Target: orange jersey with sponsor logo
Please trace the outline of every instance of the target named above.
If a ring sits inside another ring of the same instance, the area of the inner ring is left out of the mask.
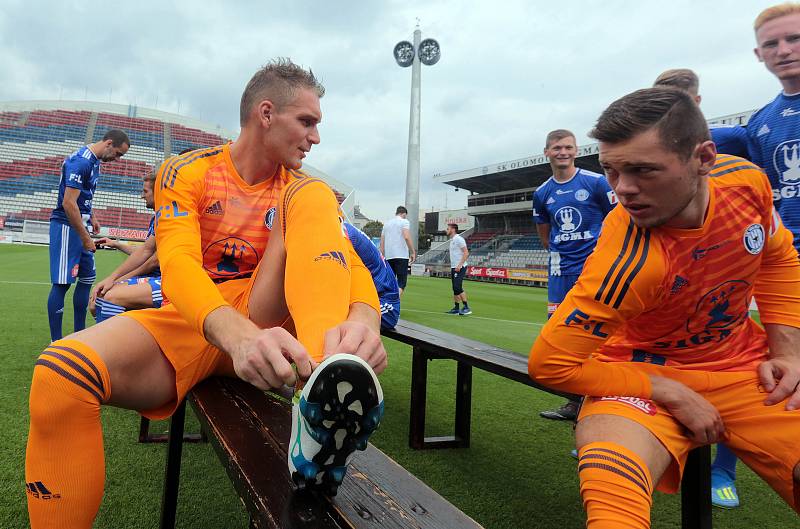
[[[214,281],[246,277],[252,274],[264,253],[274,224],[277,228],[277,208],[281,192],[294,181],[316,181],[299,171],[291,171],[281,167],[274,177],[252,186],[245,183],[233,167],[229,144],[195,151],[169,159],[162,164],[155,185],[156,229],[158,253],[164,279],[163,287],[170,300],[187,320],[200,332],[206,315],[219,306],[227,304],[215,286]]]
[[[595,251],[587,261],[579,280],[542,331],[530,353],[529,370],[532,377],[548,385],[576,393],[599,396],[618,395],[649,397],[649,378],[631,363],[656,364],[684,370],[715,371],[751,371],[767,354],[766,333],[749,318],[749,303],[755,294],[762,322],[800,327],[800,266],[790,233],[773,212],[770,186],[762,170],[744,160],[733,156],[719,156],[709,179],[709,204],[703,226],[696,229],[638,228],[622,206],[615,208],[606,219]]]

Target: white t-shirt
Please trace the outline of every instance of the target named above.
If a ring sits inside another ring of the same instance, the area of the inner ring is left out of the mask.
[[[455,268],[459,263],[463,256],[463,249],[467,247],[465,240],[460,235],[456,234],[450,240],[449,247],[451,268]],[[466,259],[462,266],[466,266]]]
[[[396,216],[384,224],[382,234],[384,238],[384,255],[385,259],[409,259],[409,250],[405,239],[403,236],[403,229],[410,230],[410,221],[399,216]]]

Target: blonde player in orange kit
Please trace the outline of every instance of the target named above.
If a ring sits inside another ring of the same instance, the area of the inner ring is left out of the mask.
[[[307,152],[319,142],[320,98],[325,91],[313,75],[287,60],[276,60],[257,72],[246,87],[241,100],[241,136],[232,144],[195,151],[165,161],[156,180],[157,243],[163,275],[163,288],[170,302],[161,308],[133,311],[48,345],[35,364],[30,397],[31,422],[26,455],[26,483],[30,521],[33,528],[91,528],[103,496],[104,464],[100,410],[102,404],[133,409],[152,419],[168,417],[195,383],[214,374],[237,376],[262,389],[295,384],[294,362],[299,378],[308,379],[317,362],[336,353],[354,353],[379,373],[386,365],[386,356],[378,333],[380,318],[377,295],[369,272],[355,254],[344,233],[335,196],[327,185],[298,171]],[[297,339],[280,325],[296,329]]]
[[[701,112],[688,93],[672,88],[653,88],[636,91],[611,104],[600,117],[591,135],[600,141],[600,161],[621,204],[606,217],[596,251],[588,258],[578,282],[544,328],[529,354],[530,377],[550,387],[587,396],[576,429],[581,493],[590,528],[649,528],[652,490],[676,491],[688,451],[696,446],[723,441],[749,466],[771,485],[790,506],[800,513],[800,267],[790,234],[773,210],[770,185],[762,170],[738,157],[718,155]],[[748,308],[753,295],[758,302],[763,329],[750,319]]]

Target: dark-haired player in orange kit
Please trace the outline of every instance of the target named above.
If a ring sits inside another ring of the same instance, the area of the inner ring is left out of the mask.
[[[90,529],[102,500],[105,477],[100,405],[109,405],[137,410],[153,420],[169,416],[194,384],[211,375],[237,376],[262,389],[295,384],[297,378],[312,379],[335,361],[342,373],[355,375],[362,383],[349,385],[364,405],[360,416],[348,415],[346,421],[369,421],[337,427],[358,430],[362,437],[320,449],[340,466],[329,468],[312,457],[319,448],[302,439],[301,453],[309,460],[297,482],[322,481],[333,493],[349,455],[376,426],[383,408],[374,401],[382,395],[374,374],[386,366],[386,355],[379,337],[380,314],[377,294],[370,274],[347,241],[334,192],[325,184],[298,171],[307,152],[320,141],[317,126],[322,117],[319,100],[325,91],[312,74],[287,60],[277,60],[258,70],[245,88],[241,102],[241,136],[231,144],[193,151],[164,161],[155,182],[156,234],[164,291],[170,302],[162,307],[126,313],[49,345],[36,361],[30,395],[30,423],[26,459],[26,483],[30,521],[33,529],[51,528]],[[308,397],[303,413],[322,405]],[[313,419],[307,428],[320,429]],[[319,476],[305,473],[317,469]]]
[[[790,506],[800,513],[800,265],[789,233],[773,210],[770,185],[762,170],[738,157],[717,155],[702,113],[687,92],[670,88],[651,88],[631,93],[608,106],[590,134],[600,142],[600,162],[621,204],[606,217],[595,252],[589,258],[578,281],[535,342],[529,357],[529,374],[543,385],[586,396],[576,432],[581,490],[590,528],[649,528],[653,489],[676,492],[689,449],[722,440],[752,469],[770,484]],[[748,306],[755,295],[764,329],[750,319]]]

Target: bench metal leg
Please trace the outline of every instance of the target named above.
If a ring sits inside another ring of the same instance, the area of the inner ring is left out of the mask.
[[[139,443],[166,443],[168,440],[168,434],[152,434],[149,432],[150,424],[150,420],[145,417],[141,417],[138,440]],[[208,438],[203,430],[199,434],[193,433],[184,434],[183,441],[186,442],[207,442]]]
[[[409,446],[414,449],[469,447],[470,434],[471,410],[472,375],[472,369],[470,365],[459,362],[457,370],[456,391],[455,436],[425,437],[426,402],[427,394],[427,373],[428,361],[433,358],[419,347],[413,347],[410,413]]]
[[[420,449],[424,448],[425,440],[424,436],[425,428],[426,401],[427,385],[427,358],[422,350],[415,346],[412,353],[412,367],[410,405],[409,447],[413,449]]]
[[[169,434],[164,486],[162,502],[160,529],[171,529],[175,528],[176,512],[179,486],[185,414],[185,400],[180,404],[171,418]]]
[[[455,437],[459,447],[469,447],[470,443],[471,405],[472,383],[472,366],[465,363],[459,362],[457,369],[456,394],[455,427]]]
[[[703,446],[689,452],[681,485],[681,529],[712,529],[712,509],[710,489],[711,485],[710,469],[711,465],[711,446]]]

